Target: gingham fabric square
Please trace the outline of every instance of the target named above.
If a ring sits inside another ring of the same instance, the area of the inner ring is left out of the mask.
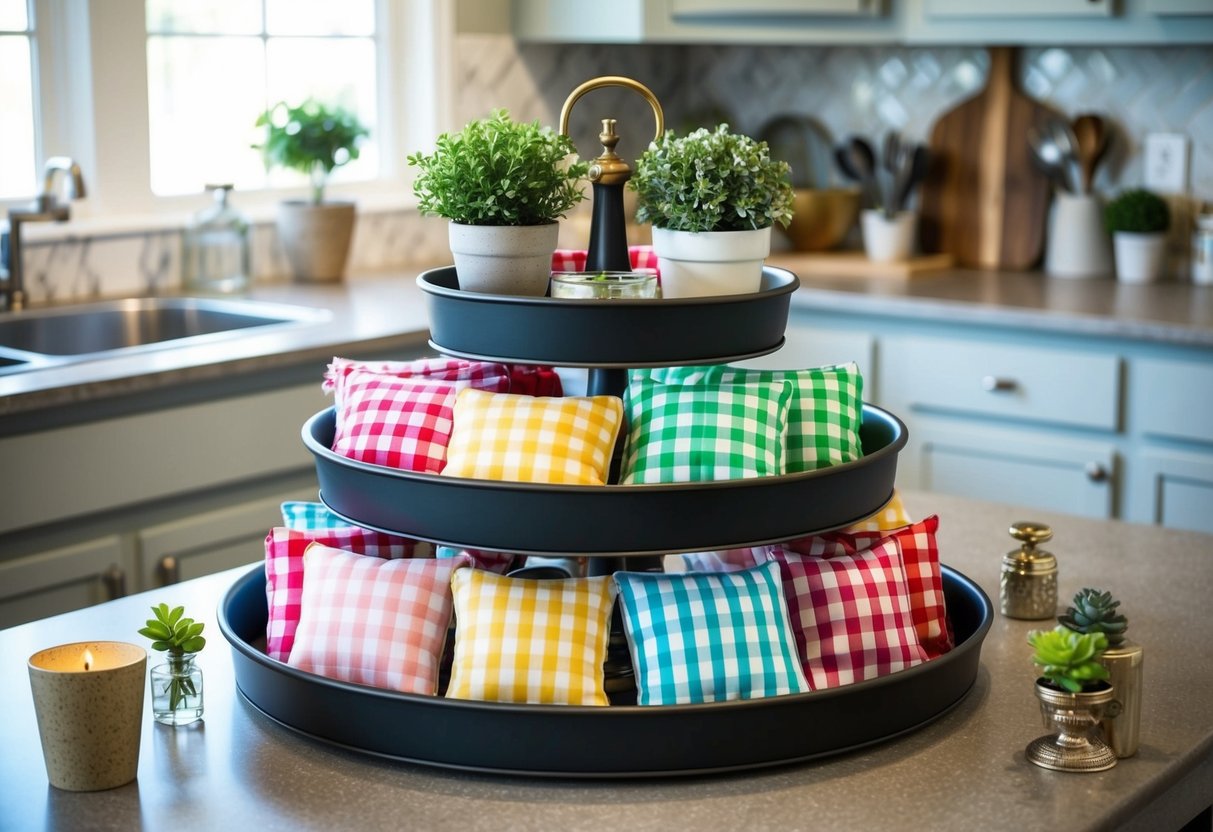
[[[859,433],[862,420],[862,377],[855,363],[797,370],[763,370],[739,368],[721,365],[659,368],[632,370],[632,379],[647,378],[667,384],[726,384],[788,382],[793,383],[793,393],[790,401],[785,449],[785,471],[791,473],[812,470],[857,459],[863,455]]]
[[[332,529],[342,529],[351,528],[351,525],[335,515],[322,503],[305,501],[287,501],[282,503],[281,508],[284,526],[289,529],[305,531]]]
[[[446,695],[450,698],[536,704],[609,705],[604,689],[604,669],[616,585],[609,576],[561,580],[540,580],[504,577],[479,570],[463,569],[451,576],[457,627],[451,676]]]
[[[683,553],[681,557],[687,572],[732,572],[750,568],[770,561],[772,557],[768,546],[761,546],[709,552]]]
[[[355,371],[399,378],[428,378],[440,381],[463,382],[462,386],[468,386],[504,392],[509,392],[510,368],[501,363],[442,357],[436,358],[425,358],[407,362],[393,361],[364,362],[335,357],[328,366],[322,385],[323,391],[334,393],[336,404],[341,404],[343,381]]]
[[[266,632],[267,642],[266,654],[279,661],[286,661],[292,649],[298,624],[304,580],[303,556],[307,546],[314,542],[362,555],[386,559],[412,558],[417,544],[414,540],[350,526],[342,529],[302,531],[279,527],[273,528],[266,537],[265,546],[266,561],[265,566],[268,616]]]
[[[554,252],[552,262],[552,271],[586,271],[587,250],[559,249]],[[658,269],[658,259],[652,246],[630,246],[628,250],[631,269]]]
[[[312,543],[304,554],[305,578],[298,629],[288,665],[333,679],[409,693],[432,695],[437,693],[440,659],[450,625],[452,610],[450,580],[452,572],[468,565],[468,559],[385,560],[353,554]]]
[[[779,566],[772,562],[741,571],[706,574],[616,573],[625,631],[637,680],[637,702],[641,705],[672,705],[765,697],[810,691],[798,660],[780,582]]]
[[[862,532],[831,532],[786,542],[781,545],[784,550],[804,555],[829,558],[841,555],[851,555],[874,546],[891,537],[899,543],[913,623],[920,643],[929,658],[933,658],[949,651],[954,644],[943,591],[937,534],[939,519],[935,514],[920,522],[888,531]]]
[[[458,393],[454,407],[454,425],[447,451],[447,463],[442,473],[447,476],[506,481],[591,485],[605,485],[612,453],[622,418],[622,402],[614,396],[552,398],[490,393],[466,388]]]
[[[775,554],[796,637],[796,647],[804,664],[804,672],[815,691],[874,678],[914,666],[928,659],[914,628],[897,539],[890,537],[870,549],[828,558],[802,556],[782,549]]]
[[[514,553],[495,552],[476,549],[463,549],[447,546],[437,546],[435,553],[436,558],[452,558],[460,556],[469,557],[473,566],[478,569],[482,569],[499,574],[505,574],[512,569],[518,558]]]
[[[445,465],[447,444],[450,437],[457,382],[448,382],[394,377],[353,370],[342,382],[343,394],[337,408],[336,428],[332,448],[334,453],[366,463],[410,471],[438,474]]]
[[[886,531],[907,526],[911,521],[898,492],[895,489],[889,501],[875,514],[846,528],[844,531],[849,532]]]
[[[562,381],[555,369],[549,366],[513,364],[507,366],[510,378],[510,387],[506,392],[522,395],[556,397],[560,397],[564,394]]]
[[[629,382],[625,404],[629,425],[620,481],[624,484],[643,484],[741,479],[784,474],[784,437],[792,385],[785,381],[776,383],[701,385],[663,384],[642,377]]]

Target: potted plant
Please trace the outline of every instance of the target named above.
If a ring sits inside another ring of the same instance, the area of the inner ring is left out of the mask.
[[[1057,732],[1037,739],[1026,748],[1027,760],[1046,768],[1069,771],[1100,771],[1116,765],[1116,755],[1092,729],[1099,725],[1104,710],[1113,699],[1113,688],[1107,681],[1109,673],[1099,659],[1109,644],[1103,632],[1080,633],[1058,624],[1054,629],[1029,632],[1028,642],[1034,649],[1033,661],[1040,669],[1041,676],[1036,680],[1035,690],[1046,726]]]
[[[175,726],[189,724],[200,719],[203,713],[203,673],[194,663],[195,657],[205,646],[206,640],[201,634],[205,625],[184,615],[184,608],[180,606],[170,609],[166,603],[151,608],[154,615],[138,633],[152,640],[152,649],[167,653],[167,662],[152,668],[150,675],[153,715],[157,722]]]
[[[421,214],[449,219],[449,241],[461,290],[540,296],[546,293],[559,231],[558,220],[585,197],[581,181],[588,173],[588,163],[568,159],[576,152],[570,138],[536,122],[515,122],[503,108],[482,119],[471,121],[458,132],[439,135],[433,154],[417,153],[408,157],[408,163],[420,169],[413,185]]]
[[[1102,633],[1107,637],[1108,647],[1101,655],[1100,662],[1108,671],[1108,680],[1114,689],[1116,706],[1105,711],[1101,724],[1105,740],[1120,759],[1136,754],[1139,743],[1143,671],[1143,647],[1126,638],[1128,620],[1119,610],[1120,603],[1110,592],[1084,587],[1073,599],[1073,604],[1057,619],[1062,626],[1080,633]]]
[[[280,102],[261,114],[255,124],[267,132],[263,143],[252,146],[261,151],[267,168],[280,167],[301,172],[309,177],[311,192],[308,200],[290,200],[282,203],[278,214],[277,231],[293,274],[299,281],[339,281],[344,274],[355,221],[355,205],[346,201],[325,202],[325,187],[333,170],[358,158],[360,141],[368,135],[368,130],[353,113],[338,106],[329,107],[312,98],[296,106]]]
[[[1144,189],[1131,189],[1122,193],[1108,203],[1104,210],[1105,229],[1112,235],[1117,276],[1121,281],[1134,283],[1149,282],[1159,279],[1164,272],[1166,249],[1166,233],[1170,225],[1170,213],[1166,201],[1156,194]]]
[[[730,131],[727,124],[719,124],[713,131],[703,127],[681,138],[669,131],[650,144],[637,162],[628,186],[638,195],[637,220],[653,224],[653,242],[665,298],[757,292],[760,287],[762,264],[770,250],[771,227],[777,222],[785,228],[792,217],[794,196],[788,163],[771,159],[767,144]]]

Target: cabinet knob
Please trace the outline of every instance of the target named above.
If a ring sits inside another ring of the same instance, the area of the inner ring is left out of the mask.
[[[981,383],[984,390],[988,392],[1008,392],[1017,389],[1018,383],[1016,380],[1007,378],[988,375],[983,377]]]
[[[101,578],[105,586],[110,600],[112,600],[123,597],[127,594],[125,571],[116,564],[112,564],[102,573]]]
[[[170,555],[166,555],[159,560],[158,567],[158,571],[163,585],[177,584],[180,580],[180,574],[179,561],[174,557]]]
[[[1101,482],[1106,481],[1109,477],[1109,473],[1106,467],[1100,463],[1096,462],[1090,462],[1085,467],[1085,472],[1089,480],[1093,482]]]

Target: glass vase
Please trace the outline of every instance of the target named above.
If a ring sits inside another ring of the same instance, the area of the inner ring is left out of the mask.
[[[184,653],[178,656],[169,655],[166,663],[152,668],[150,676],[153,716],[157,722],[175,726],[186,725],[201,719],[203,712],[203,673],[195,664],[196,653]]]

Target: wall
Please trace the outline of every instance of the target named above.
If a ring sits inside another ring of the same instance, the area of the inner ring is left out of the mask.
[[[756,134],[772,116],[788,113],[812,116],[834,140],[853,132],[878,136],[891,128],[922,141],[939,115],[981,86],[989,59],[979,46],[846,48],[632,45],[587,46],[523,45],[501,34],[461,34],[455,43],[452,124],[456,126],[503,106],[516,117],[557,125],[562,104],[575,85],[602,74],[628,75],[650,86],[663,104],[667,126],[680,130],[724,120],[745,133]],[[1213,51],[1205,47],[1035,47],[1022,50],[1019,69],[1023,90],[1069,115],[1093,111],[1109,116],[1115,129],[1114,143],[1094,186],[1105,195],[1142,181],[1141,146],[1147,131],[1182,132],[1191,139],[1190,196],[1213,202]],[[163,231],[147,235],[30,245],[27,262],[28,288],[33,300],[141,293],[169,289],[179,284],[179,233]],[[382,271],[412,262],[449,262],[443,222],[400,210],[361,215],[350,270]],[[574,108],[570,130],[584,157],[596,155],[599,117],[619,118],[621,156],[634,158],[652,136],[653,118],[645,102],[624,90],[602,90],[584,96]],[[255,229],[253,251],[256,280],[279,280],[287,272],[271,224],[265,223]],[[584,238],[585,213],[580,226],[570,224],[562,243],[575,246]],[[1182,229],[1176,247],[1182,249]]]

